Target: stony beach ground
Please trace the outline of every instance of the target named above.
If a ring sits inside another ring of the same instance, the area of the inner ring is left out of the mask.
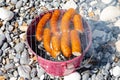
[[[28,27],[28,26],[35,17],[41,13],[47,10],[58,9],[67,9],[71,8],[71,7],[76,9],[78,13],[82,15],[90,25],[92,30],[92,44],[90,49],[88,53],[87,52],[82,63],[83,66],[74,73],[68,76],[64,77],[64,80],[120,80],[120,0],[0,0],[0,80],[50,80],[50,78],[48,79],[44,79],[45,73],[43,69],[39,66],[36,60],[36,57],[32,55],[32,54],[28,49],[27,45],[25,44],[26,42],[26,31]],[[89,59],[89,63],[87,63],[88,61]],[[58,79],[54,79],[52,80],[56,80]]]

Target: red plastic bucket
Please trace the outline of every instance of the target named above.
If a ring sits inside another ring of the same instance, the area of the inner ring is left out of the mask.
[[[58,62],[45,59],[42,57],[36,54],[41,53],[43,52],[41,51],[42,52],[38,52],[34,51],[36,50],[36,44],[37,44],[36,40],[34,40],[33,36],[35,36],[36,26],[38,23],[40,19],[45,13],[42,13],[32,21],[27,30],[27,43],[29,48],[34,55],[37,55],[38,62],[41,67],[49,74],[53,76],[59,76],[59,77],[67,75],[73,72],[79,67],[80,67],[80,65],[82,61],[83,57],[90,47],[90,46],[92,42],[91,30],[90,27],[84,19],[83,22],[84,27],[85,31],[85,35],[87,36],[85,36],[87,40],[84,42],[86,46],[83,51],[82,55],[74,58],[70,60]],[[48,12],[52,12],[55,10],[51,10]],[[66,10],[61,10],[61,12],[63,12]]]

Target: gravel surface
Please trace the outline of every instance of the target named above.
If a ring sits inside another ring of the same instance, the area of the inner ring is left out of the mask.
[[[41,13],[48,10],[57,9],[64,9],[75,8],[79,14],[81,14],[83,18],[85,18],[91,27],[92,31],[92,44],[90,50],[86,54],[82,62],[82,67],[79,69],[74,73],[64,78],[65,80],[69,80],[74,77],[74,80],[80,80],[78,79],[85,80],[120,80],[120,0],[0,0],[0,80],[50,80],[50,78],[54,80],[59,80],[57,79],[47,75],[41,67],[39,66],[35,56],[34,57],[28,49],[28,48],[26,44],[26,31],[28,27],[28,26],[35,17]],[[83,64],[88,63],[85,65]]]

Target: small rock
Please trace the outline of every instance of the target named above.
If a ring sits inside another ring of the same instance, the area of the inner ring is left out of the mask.
[[[12,19],[14,17],[14,13],[13,12],[8,10],[4,8],[0,8],[0,18],[3,20],[8,21]]]
[[[99,72],[96,76],[95,80],[105,80],[102,78],[104,78],[101,72]]]
[[[4,22],[0,21],[0,27],[2,27],[3,23]]]
[[[42,80],[37,77],[35,77],[31,79],[34,80]]]
[[[24,41],[26,40],[26,33],[22,33],[21,35],[20,33],[20,39]]]
[[[2,47],[1,49],[4,50],[8,47],[8,44],[9,43],[5,42]]]
[[[120,76],[120,67],[118,66],[115,67],[114,66],[110,72],[113,76],[117,77]]]
[[[116,49],[119,53],[120,51],[120,40],[119,40],[115,43]]]
[[[120,19],[116,21],[114,25],[114,26],[118,26],[120,29]]]
[[[101,13],[100,15],[100,19],[103,21],[107,21],[115,18],[119,16],[120,16],[120,12],[119,8],[113,6],[109,6],[105,8],[104,8]]]
[[[88,74],[87,72],[83,74],[82,77],[83,80],[88,80],[89,76],[89,72]],[[79,78],[79,80],[80,80],[80,79]]]
[[[0,80],[5,80],[5,77],[4,76],[0,76]]]
[[[18,77],[20,78],[17,80],[26,80],[22,77]]]
[[[7,42],[11,42],[12,40],[10,36],[10,33],[5,33],[5,34],[7,41]]]
[[[24,3],[27,3],[29,1],[27,0],[23,0]]]
[[[34,78],[37,74],[37,69],[35,68],[33,68],[31,72],[31,77]]]
[[[2,56],[3,52],[4,51],[0,50],[0,56]]]
[[[114,0],[101,0],[104,4],[108,4],[112,2]]]
[[[21,53],[24,49],[24,43],[19,43],[15,45],[15,49],[17,53]]]
[[[21,77],[30,79],[28,78],[30,78],[30,74],[31,68],[27,65],[22,65],[18,67],[18,72],[20,76]]]
[[[9,25],[8,29],[10,32],[13,31],[14,27],[11,25]]]
[[[91,78],[91,80],[95,80],[96,76],[96,74],[93,74]]]
[[[37,66],[37,72],[38,72],[37,76],[40,77],[41,77],[45,72],[42,67],[41,69],[40,66]]]
[[[14,66],[14,64],[12,63],[8,64],[6,64],[5,67],[6,70],[12,69]]]
[[[17,2],[17,0],[11,0],[12,5],[13,4],[16,4]]]
[[[78,72],[74,72],[74,73],[69,74],[71,75],[64,76],[64,80],[80,80],[81,78],[80,74]]]
[[[97,38],[98,37],[103,38],[101,37],[106,36],[106,33],[103,31],[98,30],[94,30],[93,35],[92,33],[93,38]]]
[[[15,77],[11,77],[10,80],[17,80],[17,78]]]
[[[14,71],[13,74],[16,78],[18,76],[18,72],[16,71]]]
[[[24,48],[24,50],[21,56],[20,61],[21,64],[29,64],[29,57],[28,53]]]
[[[62,7],[62,9],[67,9],[72,8],[76,9],[77,8],[77,4],[73,1],[75,0],[70,0],[66,2]]]
[[[18,28],[22,31],[27,31],[28,26],[21,26]]]
[[[40,80],[44,80],[45,75],[41,75]]]
[[[21,0],[16,3],[16,8],[18,9],[22,7],[23,1]]]

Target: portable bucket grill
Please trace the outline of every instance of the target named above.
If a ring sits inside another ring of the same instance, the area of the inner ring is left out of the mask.
[[[30,50],[33,54],[37,56],[37,59],[39,64],[46,72],[47,73],[53,76],[56,76],[61,77],[69,74],[73,72],[79,67],[80,67],[80,65],[82,61],[83,57],[90,47],[90,46],[92,42],[91,31],[89,26],[85,20],[83,20],[84,30],[85,30],[83,34],[81,35],[82,51],[83,49],[82,53],[83,52],[81,56],[75,57],[69,60],[61,61],[55,61],[50,59],[50,55],[49,57],[43,49],[38,49],[38,45],[39,43],[36,39],[35,37],[36,27],[38,23],[41,18],[45,13],[42,13],[32,21],[27,30],[27,43]],[[51,11],[47,11],[49,12],[53,12],[55,10],[49,10]],[[61,10],[61,12],[63,12],[66,10]]]

